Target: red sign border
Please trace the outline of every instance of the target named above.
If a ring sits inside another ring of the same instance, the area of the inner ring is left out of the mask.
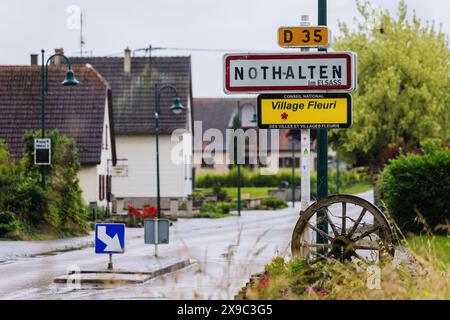
[[[330,92],[328,91],[341,90],[352,91],[353,87],[352,60],[352,53],[348,52],[340,52],[342,53],[306,54],[253,54],[225,55],[225,92],[228,93],[239,92],[237,93],[246,92],[266,92],[270,91],[274,92],[287,91]],[[256,86],[234,87],[230,87],[230,61],[235,60],[259,60],[282,59],[288,60],[293,59],[310,59],[312,58],[324,59],[343,58],[347,59],[347,85],[333,86]]]

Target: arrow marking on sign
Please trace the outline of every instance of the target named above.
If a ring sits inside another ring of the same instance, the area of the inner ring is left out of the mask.
[[[98,239],[107,245],[104,251],[120,251],[118,252],[123,251],[120,242],[118,235],[119,234],[115,234],[112,238],[106,234],[106,226],[98,226]]]

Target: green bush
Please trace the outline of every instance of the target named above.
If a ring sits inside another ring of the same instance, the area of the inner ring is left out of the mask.
[[[20,227],[20,223],[16,218],[15,214],[13,212],[7,211],[0,211],[0,235],[4,235],[9,232],[18,230]]]
[[[226,214],[230,213],[231,210],[236,208],[236,204],[234,203],[223,202],[219,204],[218,205],[220,213]]]
[[[212,192],[217,198],[218,201],[225,201],[227,198],[227,193],[226,191],[222,189],[220,185],[216,183],[213,187]]]
[[[275,197],[268,197],[264,199],[263,199],[261,204],[263,206],[273,210],[280,209],[288,207],[288,205],[286,201],[282,199]]]
[[[272,175],[264,175],[244,169],[241,174],[242,187],[269,187],[276,188],[280,186],[284,180],[291,184],[291,170],[281,170],[277,173]],[[196,176],[196,186],[200,188],[214,188],[237,187],[237,173],[235,169],[228,172],[216,174],[210,173]],[[347,188],[359,183],[367,182],[371,182],[372,180],[370,176],[364,172],[359,170],[340,170],[339,175],[340,188]],[[330,169],[328,179],[330,194],[336,190],[336,169]],[[311,195],[312,199],[316,199],[316,183],[317,179],[316,172],[311,172]],[[300,173],[297,169],[294,181],[296,186],[300,186]]]
[[[88,229],[87,221],[88,217],[88,211],[83,199],[77,175],[80,167],[76,145],[74,140],[60,134],[55,130],[47,133],[47,137],[51,139],[52,145],[52,164],[46,167],[47,177],[47,187],[45,191],[41,185],[40,167],[34,164],[34,139],[41,136],[39,132],[26,132],[23,138],[24,154],[20,162],[10,162],[6,144],[0,141],[0,211],[4,212],[9,211],[14,213],[16,218],[8,228],[22,226],[24,234],[42,231],[46,233],[51,232],[61,236],[81,234],[85,234]]]
[[[211,202],[204,202],[200,209],[200,212],[206,214],[206,213],[211,214],[215,214],[213,213],[220,214],[226,214],[230,213],[231,210],[236,208],[235,204],[226,202],[221,202],[217,203]]]
[[[420,233],[425,230],[437,233],[447,233],[450,216],[450,149],[434,150],[422,156],[412,154],[400,157],[387,165],[377,181],[376,198],[379,205],[389,212],[403,232]],[[447,228],[439,228],[447,225]]]

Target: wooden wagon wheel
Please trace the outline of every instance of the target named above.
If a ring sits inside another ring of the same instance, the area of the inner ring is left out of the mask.
[[[301,213],[293,232],[291,245],[292,255],[302,257],[308,261],[314,261],[326,258],[333,258],[341,261],[357,259],[365,260],[380,261],[385,254],[393,254],[393,233],[388,221],[384,215],[376,206],[361,198],[350,195],[333,195],[324,198],[314,203]],[[321,226],[328,226],[328,232],[323,232]],[[316,240],[318,235],[322,240],[320,244]]]

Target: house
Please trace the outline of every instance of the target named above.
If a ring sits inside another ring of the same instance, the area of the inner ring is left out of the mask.
[[[191,64],[190,57],[131,57],[131,50],[125,49],[123,57],[70,57],[71,62],[78,64],[91,64],[111,85],[112,93],[118,164],[114,169],[112,194],[114,195],[117,211],[125,210],[128,204],[139,206],[156,203],[157,187],[155,121],[155,83],[161,88],[166,85],[171,85],[176,89],[176,93],[171,89],[161,91],[159,124],[160,130],[159,142],[161,209],[169,209],[171,199],[183,199],[192,194],[192,113]],[[181,102],[185,108],[180,114],[174,114],[170,108],[176,95],[180,98]]]
[[[95,203],[100,206],[106,206],[108,193],[111,187],[111,181],[108,170],[108,162],[116,164],[116,150],[112,109],[111,89],[108,84],[94,68],[84,65],[71,65],[76,77],[79,82],[77,86],[63,87],[60,82],[65,78],[67,66],[50,65],[48,71],[48,92],[46,96],[46,130],[58,129],[60,133],[75,139],[78,150],[81,167],[78,176],[84,199],[88,203]],[[26,66],[0,66],[0,138],[6,141],[12,160],[16,161],[21,159],[23,152],[22,139],[24,132],[38,130],[41,126],[41,98],[40,94],[41,74],[41,66],[37,65],[37,55],[32,55],[32,65]]]
[[[233,129],[233,122],[237,114],[237,110],[238,100],[242,108],[242,126],[244,130],[254,129],[258,131],[256,122],[252,122],[256,106],[256,99],[248,98],[195,98],[194,103],[195,107],[194,112],[194,128],[196,135],[194,139],[194,159],[195,169],[197,173],[214,171],[219,172],[228,171],[233,165],[233,161],[229,145],[226,141],[227,130]],[[292,143],[289,137],[290,130],[286,129],[272,129],[267,131],[267,135],[257,135],[258,139],[255,144],[259,153],[259,159],[252,158],[250,135],[249,134],[245,144],[246,153],[244,166],[250,169],[261,168],[266,167],[270,162],[273,170],[292,167]],[[222,148],[216,148],[214,155],[207,151],[212,141],[216,141],[210,138],[215,130],[220,131],[223,137]],[[295,162],[295,167],[300,169],[300,142],[294,138]],[[312,140],[311,162],[315,171],[316,164],[315,140]],[[277,134],[277,143],[271,140],[273,135],[274,140]],[[201,139],[196,136],[201,132]],[[266,140],[265,144],[262,139]],[[264,157],[268,157],[267,161]]]

